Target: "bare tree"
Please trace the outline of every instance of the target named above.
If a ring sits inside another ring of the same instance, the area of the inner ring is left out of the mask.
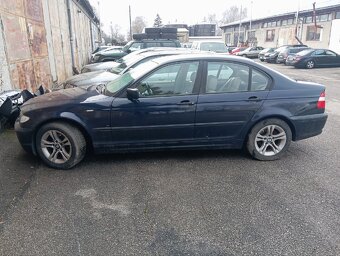
[[[216,24],[216,35],[221,35],[222,33],[222,31],[219,26],[220,24],[218,20],[217,19],[216,14],[208,14],[206,18],[205,16],[203,20],[205,20],[207,22],[212,24]]]
[[[220,24],[226,24],[243,19],[247,17],[247,8],[242,8],[242,9],[236,6],[231,6],[222,13],[222,19],[220,20]]]
[[[147,24],[144,17],[140,16],[137,16],[132,23],[132,32],[133,34],[138,33],[142,33],[143,29],[147,26]]]

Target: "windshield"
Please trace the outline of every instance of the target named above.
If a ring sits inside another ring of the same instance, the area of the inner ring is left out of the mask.
[[[140,65],[126,73],[121,76],[118,77],[114,80],[110,82],[106,85],[106,91],[111,94],[113,94],[117,92],[128,85],[132,83],[132,82],[140,77],[154,68],[159,64],[153,61],[149,61]]]
[[[223,52],[227,52],[227,49],[224,43],[214,42],[203,42],[205,43],[201,43],[201,45],[200,50],[205,51],[210,51]]]
[[[122,50],[125,52],[127,52],[127,51],[130,47],[133,42],[134,41],[131,41],[129,42],[124,46]]]
[[[124,69],[131,66],[136,63],[140,60],[144,58],[143,57],[142,55],[136,55],[132,57],[128,57],[129,55],[126,56],[120,59],[121,60],[119,65],[116,65],[109,69],[109,72],[116,74],[120,74]]]
[[[310,49],[307,49],[302,51],[301,51],[296,54],[297,55],[302,56],[310,54],[310,53],[315,50]]]

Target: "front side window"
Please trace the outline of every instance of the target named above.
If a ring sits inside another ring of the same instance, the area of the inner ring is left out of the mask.
[[[192,94],[196,78],[199,62],[188,62],[172,64],[168,65],[156,70],[138,83],[137,87],[140,93],[141,97],[167,96],[178,95]]]
[[[245,65],[233,63],[215,62],[209,62],[208,65],[207,76],[205,90],[206,93],[218,93],[237,92],[248,91],[249,77],[249,67]]]

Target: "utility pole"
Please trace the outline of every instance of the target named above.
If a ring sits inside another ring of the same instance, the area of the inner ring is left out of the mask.
[[[132,32],[131,17],[131,8],[129,4],[129,19],[130,33],[130,40],[132,40]]]
[[[239,48],[240,40],[241,27],[242,17],[242,6],[241,4],[240,11],[240,18],[239,25],[238,40],[238,46]]]

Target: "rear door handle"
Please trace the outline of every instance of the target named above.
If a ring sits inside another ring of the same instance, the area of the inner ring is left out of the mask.
[[[261,98],[260,98],[256,96],[251,96],[247,99],[250,101],[261,101]]]
[[[178,103],[176,104],[179,105],[194,105],[195,103],[189,100],[184,100]]]

